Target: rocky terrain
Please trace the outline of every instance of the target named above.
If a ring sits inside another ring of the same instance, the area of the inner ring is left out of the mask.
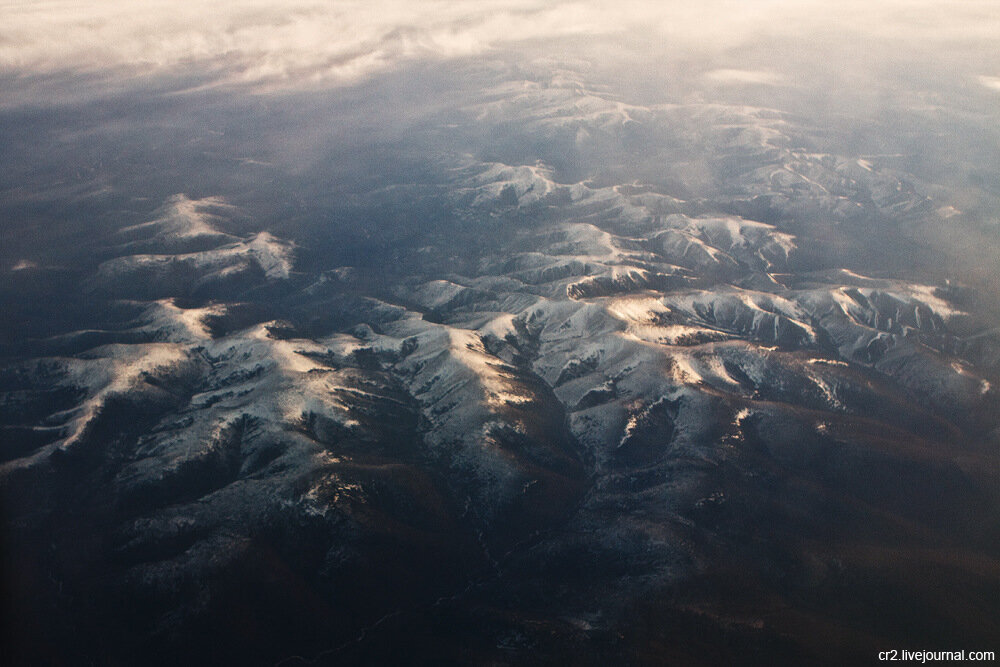
[[[992,307],[960,280],[934,268],[942,257],[907,231],[947,222],[955,209],[927,184],[878,157],[835,153],[802,118],[776,109],[702,102],[639,106],[560,71],[524,80],[511,79],[449,113],[451,145],[427,160],[423,176],[353,191],[339,228],[303,214],[269,227],[238,196],[180,193],[109,216],[110,231],[87,240],[83,269],[26,263],[5,271],[4,306],[20,324],[7,336],[0,382],[0,485],[3,491],[16,660],[59,664],[515,664],[631,664],[802,661],[837,664],[891,647],[984,648],[1000,634],[1000,515],[998,477],[1000,334]],[[472,129],[491,138],[484,148],[466,135]],[[424,127],[428,144],[443,131]]]

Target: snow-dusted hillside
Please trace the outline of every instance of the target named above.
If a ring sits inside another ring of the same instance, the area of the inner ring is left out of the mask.
[[[771,632],[768,618],[802,614],[804,628],[849,626],[851,585],[904,553],[920,572],[939,567],[938,541],[967,544],[969,553],[947,564],[950,580],[995,585],[996,504],[996,447],[1000,416],[1000,340],[994,316],[960,284],[909,266],[907,257],[879,264],[880,244],[950,205],[931,196],[918,178],[853,153],[835,154],[808,145],[811,128],[795,115],[758,106],[703,102],[633,105],[568,71],[534,79],[507,81],[448,112],[456,127],[491,138],[481,152],[441,151],[417,180],[342,195],[354,182],[314,195],[324,204],[306,212],[298,199],[265,203],[284,215],[270,228],[225,196],[171,195],[106,236],[66,295],[84,313],[66,329],[26,337],[7,354],[0,380],[0,479],[16,539],[43,548],[53,605],[72,618],[114,619],[114,636],[139,636],[169,657],[186,655],[177,637],[202,631],[231,647],[246,624],[259,630],[268,660],[285,649],[279,634],[327,659],[349,656],[368,642],[460,618],[472,628],[444,652],[474,644],[483,662],[528,662],[536,644],[562,656],[579,642],[621,659],[639,617],[666,618],[756,646],[812,641]],[[937,594],[894,570],[897,586],[938,603]],[[726,608],[730,588],[749,600],[745,608]],[[137,611],[125,620],[115,611],[123,600]],[[125,645],[117,655],[135,656],[145,649]]]

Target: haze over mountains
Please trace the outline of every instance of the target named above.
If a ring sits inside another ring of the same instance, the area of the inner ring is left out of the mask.
[[[1000,634],[998,229],[997,18],[978,2],[944,14],[931,2],[827,10],[774,1],[751,10],[715,3],[695,12],[636,3],[474,7],[442,2],[430,13],[386,2],[374,9],[226,3],[210,20],[192,5],[19,7],[3,30],[0,180],[2,363],[0,367],[0,476],[8,650],[14,663],[457,664],[700,664],[867,660],[886,648],[989,649]]]

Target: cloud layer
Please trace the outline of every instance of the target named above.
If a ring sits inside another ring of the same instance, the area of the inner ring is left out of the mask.
[[[124,72],[142,75],[192,70],[218,83],[260,86],[301,86],[356,81],[412,60],[474,56],[521,42],[584,36],[613,38],[623,50],[634,47],[640,38],[657,40],[668,47],[698,51],[727,49],[755,40],[801,39],[805,36],[846,40],[869,50],[893,41],[918,48],[979,48],[1000,43],[1000,17],[992,0],[944,3],[927,0],[888,0],[880,3],[773,0],[746,2],[712,0],[702,3],[582,0],[551,3],[540,0],[488,0],[473,2],[426,0],[419,2],[392,0],[325,2],[290,0],[284,3],[241,0],[224,0],[214,4],[155,0],[136,2],[66,0],[59,2],[5,3],[0,34],[0,73],[17,76],[62,73]]]

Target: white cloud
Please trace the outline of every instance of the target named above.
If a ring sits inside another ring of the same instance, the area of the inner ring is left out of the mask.
[[[995,90],[1000,91],[1000,77],[988,76],[983,75],[978,77],[979,83],[985,87]]]
[[[229,81],[252,83],[289,81],[354,80],[413,58],[473,55],[509,40],[601,32],[600,14],[591,8],[562,3],[546,9],[533,2],[402,2],[398,1],[317,3],[297,0],[281,3],[251,2],[236,0],[214,4],[187,2],[123,2],[105,0],[91,3],[63,2],[7,6],[0,30],[0,69],[10,72],[37,74],[68,70],[93,72],[115,67],[148,73],[191,66],[221,68]]]
[[[747,84],[774,85],[782,82],[782,77],[776,73],[768,71],[760,70],[726,69],[716,69],[710,71],[705,74],[705,78],[713,83],[725,85],[732,84],[736,85]]]
[[[719,51],[757,39],[801,38],[812,34],[873,44],[899,39],[913,45],[1000,41],[1000,18],[993,0],[941,3],[934,0],[886,0],[876,3],[849,0],[836,3],[817,0],[706,0],[700,3],[638,0],[468,0],[382,0],[322,2],[315,0],[222,0],[212,3],[181,0],[10,2],[0,3],[0,75],[121,72],[139,76],[178,71],[201,73],[220,83],[265,86],[294,86],[356,81],[411,60],[475,56],[529,39],[540,43],[569,36],[612,37],[624,51],[650,38],[677,49]],[[771,74],[733,69],[710,74],[716,82],[770,83]]]

